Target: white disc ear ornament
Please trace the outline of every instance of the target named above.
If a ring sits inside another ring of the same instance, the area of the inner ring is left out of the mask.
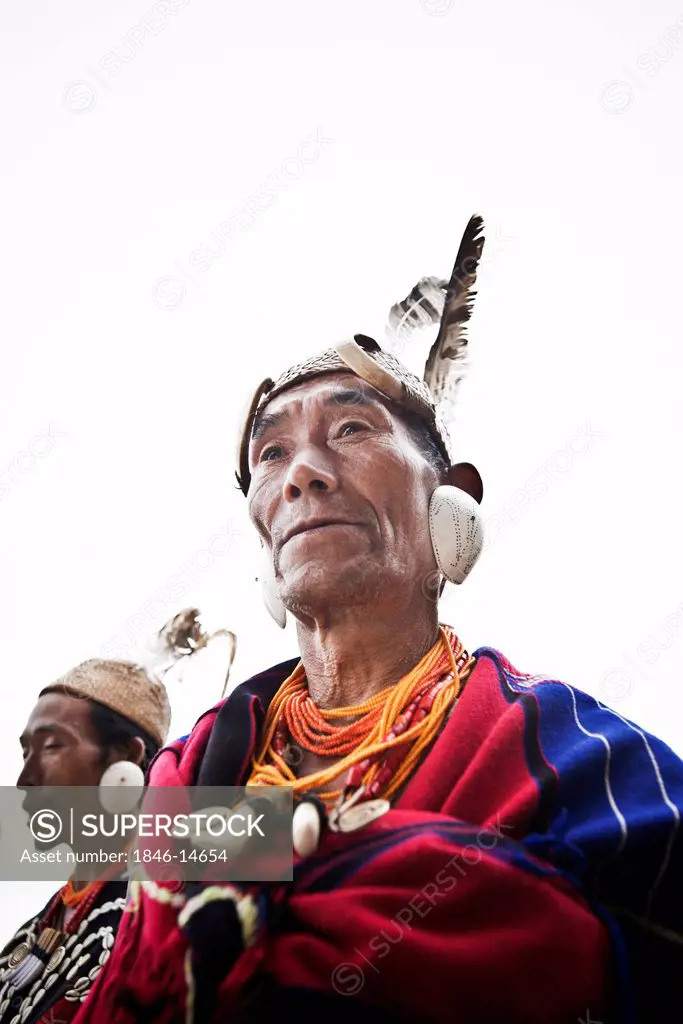
[[[99,797],[102,807],[109,813],[126,813],[133,810],[137,805],[143,793],[144,787],[144,773],[138,765],[130,761],[120,761],[112,764],[104,771],[99,784]]]
[[[466,491],[450,485],[442,485],[435,490],[430,500],[429,511],[429,528],[435,557],[439,569],[451,583],[462,584],[476,562],[483,548],[484,534],[483,521],[478,504]]]
[[[265,553],[262,562],[259,579],[263,601],[268,612],[280,628],[284,629],[286,625],[286,609],[279,596],[277,585],[274,577],[271,558],[269,554]]]

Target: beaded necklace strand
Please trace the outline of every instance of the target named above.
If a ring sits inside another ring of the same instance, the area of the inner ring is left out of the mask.
[[[424,752],[439,732],[446,713],[456,699],[474,664],[453,631],[440,625],[438,641],[419,663],[396,684],[358,705],[328,710],[318,708],[310,696],[302,663],[281,686],[269,707],[264,728],[264,739],[247,785],[288,785],[299,795],[316,790],[348,772],[344,789],[317,793],[326,805],[333,805],[362,785],[366,798],[381,796],[387,799],[397,792],[412,773]],[[287,762],[288,749],[292,743],[319,756],[341,758],[334,765],[298,779]],[[346,718],[354,721],[337,724]]]
[[[105,882],[93,882],[86,884],[83,888],[76,890],[72,881],[70,879],[60,890],[56,898],[60,900],[63,905],[68,908],[77,907],[87,901],[91,906],[96,897],[104,886]]]

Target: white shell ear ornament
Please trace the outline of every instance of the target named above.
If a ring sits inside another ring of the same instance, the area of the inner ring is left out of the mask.
[[[450,485],[442,485],[435,490],[430,500],[428,516],[431,541],[438,568],[449,581],[456,584],[463,583],[481,554],[484,538],[483,520],[478,503],[465,491]]]
[[[112,764],[104,772],[99,783],[99,800],[105,811],[112,814],[117,813],[126,813],[133,810],[137,805],[143,793],[144,785],[144,773],[138,765],[130,761],[120,761]]]
[[[269,554],[264,552],[261,565],[261,569],[258,579],[261,585],[262,599],[269,614],[280,628],[284,629],[286,625],[286,609],[280,598],[276,581],[274,577],[271,558]]]

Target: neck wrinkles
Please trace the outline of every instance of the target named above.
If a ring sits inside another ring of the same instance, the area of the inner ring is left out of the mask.
[[[409,616],[384,618],[373,609],[353,608],[333,624],[315,624],[311,627],[298,622],[299,643],[310,695],[319,708],[328,709],[360,704],[390,686],[394,685],[422,659],[438,639],[438,621],[435,604],[416,614],[412,608]]]

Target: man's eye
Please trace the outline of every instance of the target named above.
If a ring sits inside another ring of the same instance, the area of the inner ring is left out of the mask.
[[[282,448],[276,445],[272,445],[263,449],[259,459],[260,462],[267,461],[273,461],[281,456],[282,452]]]
[[[43,748],[45,750],[54,750],[61,749],[63,745],[58,743],[51,743],[49,744],[45,744]]]
[[[340,437],[350,436],[352,434],[366,429],[366,425],[358,422],[352,422],[343,425],[338,433]]]

